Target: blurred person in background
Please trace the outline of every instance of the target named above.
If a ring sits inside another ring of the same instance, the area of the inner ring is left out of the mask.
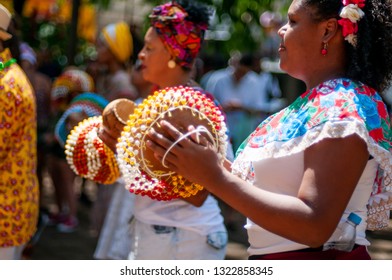
[[[109,24],[103,28],[99,34],[96,45],[98,54],[97,57],[98,66],[104,70],[104,73],[96,80],[97,92],[104,96],[107,100],[111,101],[120,98],[126,98],[134,101],[137,97],[137,91],[131,83],[129,77],[130,67],[129,63],[133,50],[133,42],[131,33],[128,24],[124,22],[118,22]]]
[[[186,138],[168,152],[177,139],[182,139],[182,133],[167,121],[159,123],[169,138],[155,131],[148,133],[152,140],[147,143],[158,160],[164,157],[170,170],[202,185],[248,218],[246,226],[250,244],[248,251],[250,260],[308,260],[312,259],[325,260],[369,260],[367,230],[379,230],[389,226],[392,203],[392,182],[391,125],[387,109],[381,95],[390,84],[392,73],[392,3],[388,0],[331,0],[327,1],[309,0],[293,0],[288,11],[288,22],[277,32],[281,38],[279,49],[281,69],[305,83],[307,89],[294,102],[262,122],[240,147],[232,164],[228,162],[222,163],[216,150],[207,140],[196,136]],[[348,248],[326,247],[326,243],[340,243],[339,230],[352,212],[361,218],[352,240],[347,241]]]
[[[53,182],[55,190],[55,196],[57,207],[57,212],[50,215],[50,223],[57,226],[57,229],[62,232],[72,232],[77,229],[79,222],[77,216],[77,197],[75,191],[74,181],[76,176],[67,163],[64,151],[63,143],[59,142],[60,138],[55,136],[55,127],[58,122],[70,105],[72,100],[79,95],[86,92],[94,92],[95,86],[92,78],[85,72],[74,67],[71,67],[64,70],[62,74],[53,81],[51,92],[51,116],[49,120],[50,125],[49,132],[45,135],[45,139],[48,150],[48,170]]]
[[[28,77],[34,89],[37,107],[37,151],[38,155],[37,168],[37,172],[40,188],[40,211],[48,212],[42,204],[43,175],[47,168],[47,147],[44,138],[48,132],[49,126],[50,110],[51,112],[50,103],[50,96],[52,82],[50,78],[37,70],[38,63],[35,51],[26,43],[23,41],[20,45],[20,65]]]
[[[26,75],[13,58],[9,49],[4,47],[4,43],[13,36],[7,32],[11,19],[11,15],[5,7],[0,4],[0,112],[1,116],[0,133],[0,139],[2,144],[0,149],[0,259],[10,260],[21,259],[24,247],[36,231],[39,208],[39,189],[36,171],[37,152],[36,115],[36,107],[33,89]]]
[[[98,72],[95,80],[97,88],[97,92],[106,98],[109,102],[117,99],[124,98],[134,101],[138,98],[138,93],[136,88],[131,82],[130,75],[132,67],[133,40],[129,25],[123,21],[107,24],[99,33],[96,43],[97,53],[97,60],[90,66],[94,66]],[[116,182],[109,185],[97,184],[97,196],[92,211],[92,233],[99,236],[105,221],[105,217],[110,206],[111,200],[116,188],[123,188],[123,184]]]
[[[265,36],[261,46],[261,54],[264,59],[275,61],[279,59],[278,48],[280,42],[280,38],[277,32],[282,24],[282,20],[281,15],[276,12],[268,11],[264,11],[260,16],[259,21]]]
[[[132,259],[223,259],[225,255],[227,242],[227,234],[217,202],[208,192],[201,191],[196,197],[166,201],[159,201],[138,195],[134,196],[133,218],[130,224],[130,252],[128,258]],[[191,79],[191,69],[203,41],[204,32],[208,26],[209,12],[207,7],[193,1],[178,1],[167,3],[154,8],[150,16],[151,20],[151,26],[145,35],[144,46],[138,56],[141,62],[141,69],[144,79],[155,85],[157,89],[163,89],[170,86],[192,86],[198,88],[197,84]],[[171,36],[178,33],[182,36]]]
[[[269,97],[271,87],[272,79],[265,79],[254,71],[254,65],[258,63],[256,56],[250,53],[242,53],[237,63],[233,65],[233,71],[221,76],[217,78],[214,89],[211,92],[221,105],[226,114],[228,126],[230,134],[230,138],[235,152],[239,146],[263,119],[265,119],[270,110]]]

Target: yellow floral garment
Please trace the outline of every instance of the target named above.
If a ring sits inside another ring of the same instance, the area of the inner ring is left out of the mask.
[[[15,63],[7,67],[7,62],[11,60],[11,55],[8,49],[0,53],[0,61],[6,65],[4,69],[0,68],[0,247],[7,247],[18,246],[27,242],[35,232],[38,214],[39,194],[38,183],[36,175],[36,110],[34,92],[24,73],[19,66]]]

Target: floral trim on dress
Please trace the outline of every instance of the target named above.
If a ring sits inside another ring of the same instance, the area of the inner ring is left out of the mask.
[[[368,203],[368,230],[382,229],[388,225],[389,217],[389,212],[392,207],[392,166],[390,121],[386,107],[381,98],[375,90],[361,83],[346,79],[335,79],[321,84],[313,89],[307,91],[288,107],[266,119],[259,126],[240,147],[237,153],[237,157],[233,164],[233,173],[253,183],[254,175],[252,162],[270,158],[276,158],[291,155],[302,151],[314,144],[326,138],[342,138],[356,133],[367,143],[369,154],[379,163],[379,168]]]

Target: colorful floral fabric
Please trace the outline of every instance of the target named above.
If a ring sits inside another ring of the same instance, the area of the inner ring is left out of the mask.
[[[237,158],[233,165],[234,172],[245,179],[252,180],[253,176],[252,162],[271,157],[282,157],[302,151],[322,139],[329,138],[345,137],[352,134],[357,134],[367,143],[369,153],[379,164],[379,170],[368,205],[368,229],[376,229],[384,227],[388,224],[389,212],[392,206],[392,181],[390,180],[392,173],[391,136],[391,125],[386,107],[381,98],[375,90],[359,82],[355,82],[348,79],[336,79],[324,83],[306,92],[288,107],[265,120],[248,138],[241,146],[237,153]]]
[[[0,247],[5,247],[18,246],[27,242],[35,232],[38,214],[39,196],[38,184],[36,174],[36,110],[33,90],[24,73],[16,63],[0,71],[0,185]],[[0,53],[0,61],[5,62],[11,59],[10,51],[7,48],[4,52]]]
[[[184,9],[173,1],[154,8],[152,13],[150,16],[152,25],[158,34],[164,44],[178,64],[186,68],[191,68],[192,63],[198,54],[204,37],[204,32],[207,28],[207,24],[197,24],[186,19],[188,15]]]

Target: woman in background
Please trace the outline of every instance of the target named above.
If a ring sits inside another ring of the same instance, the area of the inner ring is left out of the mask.
[[[279,31],[281,42],[279,47],[280,67],[292,76],[305,82],[308,90],[286,108],[265,120],[248,138],[239,149],[236,159],[228,170],[220,162],[216,152],[206,140],[199,142],[194,137],[185,139],[168,152],[165,163],[175,172],[194,182],[204,186],[211,192],[248,217],[247,228],[250,245],[248,250],[251,259],[368,259],[366,229],[374,230],[387,226],[392,202],[391,180],[392,168],[390,121],[386,107],[379,93],[387,87],[392,75],[392,3],[386,0],[293,0],[288,11],[288,21]],[[324,246],[339,224],[343,223],[352,211],[363,219],[357,228],[354,248],[349,252],[332,249],[325,250]],[[149,132],[153,140],[147,144],[161,160],[173,141],[155,132]],[[169,123],[162,121],[162,125],[173,139],[177,139],[183,135]]]
[[[153,200],[148,197],[135,195],[134,217],[131,223],[131,251],[128,259],[223,259],[225,255],[227,242],[227,232],[216,200],[207,191],[202,191],[191,199],[176,199],[169,201],[161,201]],[[159,89],[176,86],[197,86],[191,78],[191,69],[201,47],[205,31],[208,27],[209,11],[207,7],[194,1],[173,1],[154,8],[151,16],[151,26],[145,35],[144,46],[138,56],[141,62],[141,70],[144,79],[155,85]]]

